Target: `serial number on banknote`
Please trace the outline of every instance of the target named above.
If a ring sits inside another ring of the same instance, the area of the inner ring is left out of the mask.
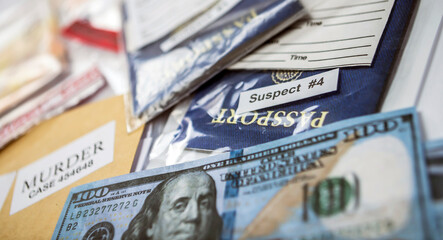
[[[73,220],[81,218],[90,217],[90,216],[102,214],[112,212],[117,212],[126,209],[137,207],[139,201],[136,199],[132,201],[123,201],[119,203],[112,204],[106,205],[100,207],[83,210],[79,210],[75,213],[71,213],[70,220]]]

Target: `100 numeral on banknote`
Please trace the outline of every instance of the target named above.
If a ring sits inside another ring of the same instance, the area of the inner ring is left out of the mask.
[[[55,230],[53,239],[275,239],[298,239],[303,240],[326,239],[431,239],[435,236],[429,209],[429,196],[415,113],[411,109],[397,112],[368,116],[334,124],[296,136],[193,162],[125,175],[80,186],[72,189]]]

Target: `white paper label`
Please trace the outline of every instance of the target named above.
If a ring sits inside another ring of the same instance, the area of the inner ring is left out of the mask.
[[[39,160],[23,168],[18,171],[10,213],[11,215],[39,201],[63,188],[112,162],[113,161],[115,129],[115,121],[112,121],[80,138]]]
[[[16,174],[16,172],[13,172],[1,175],[0,176],[0,210],[1,210],[7,196],[11,187]]]
[[[368,0],[336,0],[332,1],[323,1],[309,11],[311,19],[304,21],[299,21],[279,35],[229,68],[233,69],[282,69],[307,70],[330,69],[339,67],[370,66],[394,4],[395,0],[376,1]],[[308,3],[311,1],[303,1]]]
[[[179,1],[169,0],[164,0],[160,1],[154,0],[127,0],[125,1],[128,13],[128,31],[126,31],[128,35],[128,50],[132,52],[163,37],[178,27],[209,8],[212,5],[217,1],[213,0],[183,0]]]
[[[337,90],[339,71],[339,69],[335,69],[330,71],[299,80],[256,89],[240,93],[239,105],[236,113],[238,114],[274,106],[307,98]]]
[[[191,22],[173,34],[159,46],[165,52],[169,51],[176,46],[188,38],[192,36],[212,23],[221,17],[229,11],[238,4],[241,0],[220,0],[213,6],[201,15]]]

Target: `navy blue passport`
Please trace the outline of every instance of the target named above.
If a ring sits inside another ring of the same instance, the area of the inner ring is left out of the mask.
[[[281,82],[293,81],[324,72],[324,71],[303,72],[287,71],[224,71],[198,90],[178,130],[179,130],[174,142],[187,141],[187,148],[212,150],[217,149],[240,149],[285,137],[341,120],[373,113],[377,111],[379,102],[384,92],[397,53],[402,41],[414,4],[413,0],[396,1],[378,48],[372,67],[361,67],[340,69],[338,91],[331,93],[265,109],[258,110],[247,114],[236,114],[240,93],[245,91],[272,85]]]
[[[169,35],[135,52],[128,53],[130,69],[130,79],[134,114],[147,116],[149,120],[175,104],[232,63],[236,61],[294,22],[305,14],[298,0],[243,0],[226,14],[194,36],[168,52],[162,52],[160,45]]]

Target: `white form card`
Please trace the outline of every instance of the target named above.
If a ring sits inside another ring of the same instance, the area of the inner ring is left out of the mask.
[[[296,22],[296,24],[232,66],[231,69],[277,69],[310,70],[328,69],[340,67],[365,66],[370,66],[394,4],[395,0],[334,0],[332,1],[325,1],[310,10],[311,16],[309,20]]]

